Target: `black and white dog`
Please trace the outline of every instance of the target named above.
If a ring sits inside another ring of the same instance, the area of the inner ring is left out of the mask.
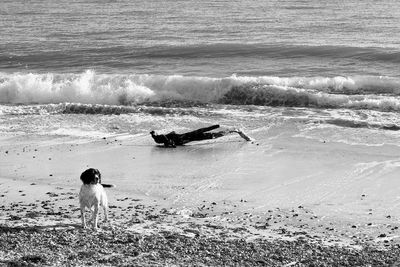
[[[80,178],[84,184],[81,187],[79,195],[80,209],[81,213],[82,227],[86,229],[86,222],[84,214],[85,214],[85,209],[93,210],[92,221],[93,219],[93,228],[97,229],[99,209],[101,205],[104,210],[105,222],[109,221],[107,212],[108,208],[108,201],[106,193],[103,187],[114,187],[114,185],[101,183],[101,174],[98,169],[91,168],[86,170],[81,174]]]

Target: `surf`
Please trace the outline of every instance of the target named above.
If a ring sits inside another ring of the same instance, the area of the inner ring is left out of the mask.
[[[0,103],[7,105],[54,104],[71,103],[97,105],[132,106],[139,105],[187,107],[212,104],[274,106],[295,107],[365,109],[384,111],[400,111],[400,78],[377,76],[291,77],[257,76],[242,76],[234,75],[218,78],[198,76],[134,74],[112,74],[98,73],[93,70],[88,70],[81,73],[0,73]]]

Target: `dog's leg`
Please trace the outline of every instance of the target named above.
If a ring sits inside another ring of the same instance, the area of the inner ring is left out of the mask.
[[[98,204],[94,206],[93,217],[93,229],[97,230],[98,226],[98,218],[99,208],[99,204]]]
[[[108,207],[107,206],[103,206],[104,214],[105,217],[104,222],[108,222]]]
[[[86,226],[85,213],[85,207],[82,205],[80,206],[81,214],[82,227],[84,228],[88,227]]]

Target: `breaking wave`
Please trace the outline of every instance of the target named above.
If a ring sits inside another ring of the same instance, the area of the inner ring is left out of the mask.
[[[397,96],[385,95],[370,95],[358,94],[360,95],[331,94],[315,90],[311,91],[309,90],[290,87],[274,86],[243,86],[239,87],[234,87],[221,98],[219,102],[224,104],[241,105],[283,106],[292,107],[332,108],[365,109],[384,111],[400,111],[400,101]]]
[[[129,107],[140,104],[149,104],[162,106],[166,103],[172,103],[176,106],[188,106],[206,104],[254,105],[273,106],[332,108],[367,109],[385,111],[400,111],[400,79],[388,77],[368,76],[338,77],[276,77],[268,76],[250,77],[233,75],[229,77],[220,78],[202,77],[191,77],[176,75],[171,76],[136,74],[129,75],[121,74],[98,74],[90,69],[80,74],[0,73],[0,103],[9,105],[26,104],[49,104],[70,103],[112,105]]]

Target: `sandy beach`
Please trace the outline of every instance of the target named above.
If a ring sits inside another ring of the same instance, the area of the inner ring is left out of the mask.
[[[311,158],[296,156],[298,166],[311,166],[305,163],[318,157],[318,166],[326,166],[323,156],[344,153],[339,143],[315,142],[285,145],[283,141],[244,142],[236,136],[210,142],[199,143],[176,149],[157,148],[147,135],[123,135],[103,137],[91,141],[81,138],[10,134],[2,137],[0,149],[0,196],[1,202],[0,233],[1,237],[0,254],[1,263],[7,266],[166,266],[170,265],[215,266],[395,266],[398,261],[399,245],[399,212],[394,197],[383,179],[379,187],[370,185],[368,179],[343,178],[341,185],[329,184],[329,178],[334,172],[329,166],[325,168],[327,178],[318,182],[309,175],[306,168],[279,169],[278,163],[288,166],[294,151],[307,150]],[[101,223],[98,231],[81,229],[77,197],[81,183],[79,179],[80,172],[89,167],[98,167],[103,173],[103,182],[116,184],[116,188],[107,189],[110,205],[110,223]],[[244,156],[260,152],[273,154],[270,172],[267,165],[261,168],[270,177],[279,174],[287,179],[267,179],[262,184],[257,171],[257,161],[251,161],[252,173]],[[381,155],[381,149],[375,147],[373,158],[389,160],[388,153]],[[244,183],[237,177],[250,176],[255,178]],[[337,166],[345,164],[339,157],[337,162],[329,162]],[[348,153],[346,161],[354,156]],[[237,162],[231,166],[227,161]],[[285,151],[277,154],[276,149]],[[360,154],[356,149],[351,153]]]

